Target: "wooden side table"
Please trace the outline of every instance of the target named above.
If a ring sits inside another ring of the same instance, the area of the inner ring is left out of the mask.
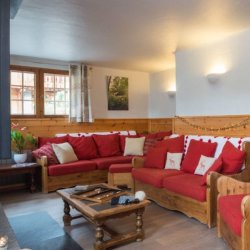
[[[5,177],[3,176],[17,175],[21,175],[25,174],[29,175],[29,181],[28,185],[31,192],[34,192],[36,189],[36,180],[35,176],[40,170],[40,165],[36,163],[23,163],[21,164],[0,164],[0,178]],[[0,187],[0,191],[3,190],[20,189],[26,187],[27,187],[27,183],[18,183],[20,184],[1,185]]]

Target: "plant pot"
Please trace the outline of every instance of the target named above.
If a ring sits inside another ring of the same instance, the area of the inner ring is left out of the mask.
[[[27,157],[27,153],[22,153],[24,154],[14,154],[14,157],[13,155],[14,160],[17,164],[20,163],[24,163],[26,161]]]

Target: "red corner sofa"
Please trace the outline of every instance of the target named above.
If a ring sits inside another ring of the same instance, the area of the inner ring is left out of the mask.
[[[147,156],[143,158],[135,157],[133,161],[132,177],[134,178],[135,191],[142,190],[146,192],[147,197],[153,200],[162,206],[172,210],[177,210],[184,213],[190,217],[195,218],[211,227],[216,224],[217,194],[217,179],[222,175],[239,176],[242,178],[250,173],[249,158],[250,160],[250,143],[245,141],[250,141],[250,138],[231,138],[208,136],[182,136],[172,135],[174,137],[157,143],[155,147],[149,150]],[[181,161],[180,169],[165,169],[166,154],[169,153],[182,153],[183,157]],[[210,168],[206,171],[204,175],[199,175],[195,174],[197,165],[202,154],[207,157],[215,157],[216,159]],[[242,171],[244,161],[244,170]]]
[[[123,154],[125,146],[125,137],[141,137],[134,131],[124,131],[120,132],[87,133],[60,135],[59,137],[49,138],[38,138],[38,149],[32,152],[38,162],[42,167],[42,191],[46,193],[52,191],[62,188],[70,187],[76,185],[107,182],[108,170],[110,165],[120,163],[131,163],[133,155],[124,156]],[[68,142],[72,147],[77,157],[78,161],[60,164],[53,151],[51,144],[54,143],[63,143]],[[154,143],[166,136],[171,134],[171,132],[161,132],[147,135],[146,136],[143,150],[145,155],[148,149],[154,145]]]

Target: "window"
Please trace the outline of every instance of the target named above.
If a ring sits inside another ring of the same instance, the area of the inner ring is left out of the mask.
[[[11,115],[18,116],[33,116],[37,117],[54,116],[63,116],[68,115],[69,111],[69,79],[68,72],[66,71],[47,69],[33,68],[27,67],[11,66],[10,76],[11,88]]]
[[[35,115],[36,103],[35,93],[36,83],[36,76],[34,72],[22,71],[18,71],[15,70],[11,71],[11,114],[16,115]]]
[[[69,77],[64,75],[53,74],[49,73],[45,73],[44,76],[44,114],[47,115],[67,115],[69,112]]]

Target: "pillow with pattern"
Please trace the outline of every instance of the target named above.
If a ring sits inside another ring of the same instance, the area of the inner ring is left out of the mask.
[[[46,144],[39,148],[33,151],[32,154],[35,158],[41,159],[42,156],[46,156],[47,158],[47,163],[48,165],[52,165],[59,164],[59,162],[55,154],[51,144],[49,143],[47,144]]]

